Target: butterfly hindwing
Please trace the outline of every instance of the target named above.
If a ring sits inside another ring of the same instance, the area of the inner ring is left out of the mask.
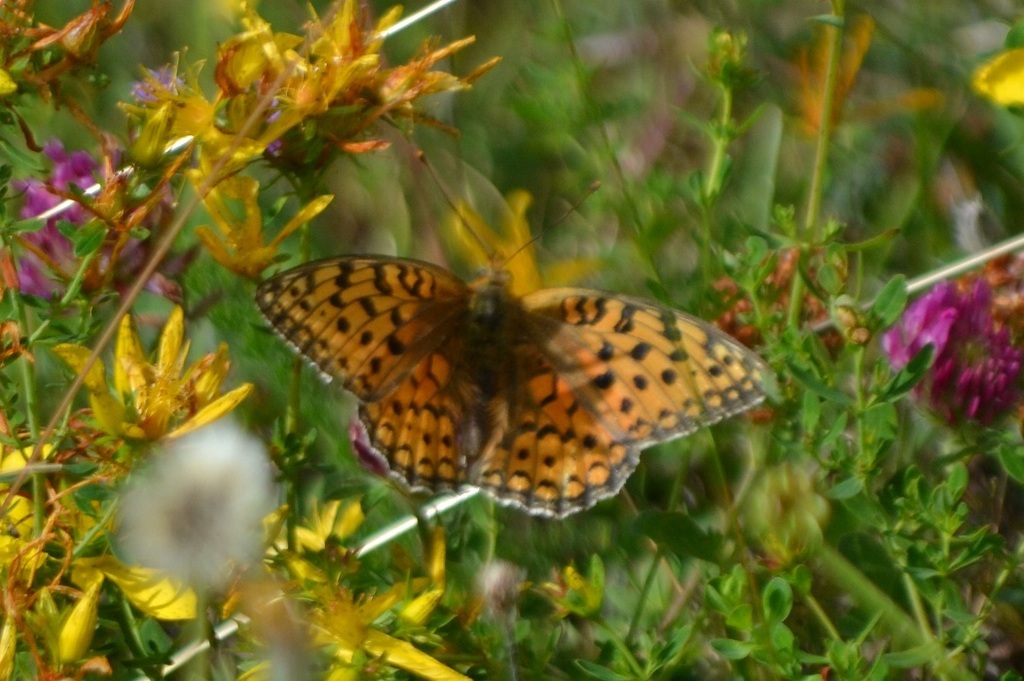
[[[454,489],[465,480],[465,448],[462,434],[466,400],[463,394],[449,353],[458,347],[458,339],[451,339],[442,350],[428,353],[397,387],[378,401],[365,403],[360,408],[360,416],[369,438],[371,446],[387,460],[392,476],[406,483],[412,490],[435,491]]]
[[[575,392],[534,343],[523,343],[515,349],[514,355],[521,381],[516,385],[507,411],[508,421],[500,438],[473,466],[470,480],[501,501],[527,508],[531,513],[559,517],[590,506],[598,500],[616,493],[637,465],[638,449],[616,442],[613,434],[601,423],[593,412],[582,405]]]
[[[340,379],[343,386],[364,401],[373,401],[385,396],[407,376],[423,357],[448,337],[465,312],[469,293],[463,282],[442,268],[415,260],[397,259],[344,257],[310,263],[270,278],[259,288],[256,299],[264,315],[282,337],[330,377]]]

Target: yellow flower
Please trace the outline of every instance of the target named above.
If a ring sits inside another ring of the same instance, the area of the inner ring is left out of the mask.
[[[187,369],[183,369],[189,345],[184,340],[183,310],[175,306],[160,337],[155,362],[149,363],[128,315],[122,320],[115,348],[113,394],[108,385],[104,363],[97,361],[87,374],[85,382],[94,416],[102,430],[112,435],[134,439],[155,440],[164,437],[177,437],[217,420],[235,408],[252,391],[252,384],[246,383],[222,395],[218,394],[228,367],[227,346],[222,344],[218,351],[201,358]],[[53,351],[75,371],[81,371],[90,352],[87,348],[72,344],[60,344]]]
[[[272,95],[274,100],[255,130],[248,133],[225,172],[236,170],[238,164],[265,152],[270,161],[283,165],[307,167],[312,163],[321,163],[337,152],[361,153],[387,146],[383,140],[365,140],[361,138],[383,115],[401,115],[413,120],[412,104],[418,97],[466,87],[493,64],[489,64],[462,78],[432,69],[440,62],[472,41],[467,39],[436,50],[425,49],[423,55],[408,64],[385,68],[379,53],[382,42],[378,35],[398,18],[397,9],[385,14],[375,27],[363,28],[359,2],[346,0],[327,24],[314,15],[312,33],[318,34],[307,55],[299,54],[304,40],[299,36],[275,31],[248,3],[243,4],[243,32],[226,40],[219,49],[214,78],[220,89],[218,110],[224,114],[216,130],[229,136],[224,140],[213,139],[210,126],[204,126],[202,155],[198,168],[205,178],[216,159],[222,158],[232,140],[230,135],[243,129],[255,111],[255,107]]]
[[[589,579],[585,577],[573,566],[564,567],[561,584],[548,583],[543,585],[543,590],[547,592],[559,609],[559,615],[563,617],[571,613],[584,617],[592,617],[600,614],[603,601],[604,585],[604,565],[596,554],[591,561]]]
[[[1003,106],[1012,106],[1024,104],[1024,47],[1003,51],[982,65],[976,70],[972,81],[972,85],[976,92]]]
[[[385,592],[371,597],[357,597],[348,589],[340,588],[312,563],[295,556],[284,556],[285,565],[295,579],[303,583],[315,606],[311,614],[311,629],[316,644],[331,647],[338,662],[328,679],[359,678],[360,664],[373,660],[411,673],[422,678],[455,681],[467,678],[404,640],[394,637],[375,627],[374,623],[389,610],[396,609],[397,619],[407,626],[422,627],[443,598],[445,573],[445,542],[443,528],[439,527],[434,530],[427,552],[427,577],[413,578],[393,586]],[[343,538],[363,521],[362,510],[356,501],[341,507],[340,502],[332,501],[316,514],[311,528],[299,528],[299,544],[317,551],[331,536]]]
[[[457,258],[478,269],[499,268],[510,272],[513,295],[521,296],[541,288],[546,281],[548,285],[565,285],[594,270],[595,262],[587,259],[576,259],[563,262],[546,269],[546,276],[542,276],[536,260],[536,250],[526,214],[533,200],[529,192],[517,190],[506,195],[507,211],[500,228],[495,229],[489,226],[480,215],[464,202],[459,202],[454,213],[449,215],[446,226]]]
[[[264,269],[272,264],[284,239],[321,212],[333,198],[332,194],[317,197],[300,209],[268,244],[264,244],[263,228],[264,220],[258,203],[259,183],[254,179],[243,176],[234,176],[225,179],[209,192],[203,202],[215,222],[223,238],[219,237],[209,226],[203,226],[196,228],[196,235],[217,261],[235,273],[254,279],[258,278]],[[194,171],[190,173],[196,183],[202,182],[200,174]],[[240,215],[228,204],[236,204],[240,210]]]
[[[312,625],[314,636],[318,643],[335,646],[335,657],[342,663],[349,666],[346,672],[352,669],[351,665],[358,663],[357,651],[376,659],[381,663],[409,672],[421,678],[442,681],[464,681],[468,678],[405,641],[393,637],[371,626],[376,619],[399,601],[405,585],[397,585],[387,592],[379,596],[356,602],[350,592],[344,589],[335,593],[325,594],[317,601],[325,604],[325,608],[314,614]]]
[[[61,626],[58,642],[58,659],[63,663],[73,662],[85,656],[91,644],[97,621],[99,596],[103,580],[102,575],[96,575],[85,589],[81,598],[66,615]]]
[[[310,527],[296,527],[296,540],[300,548],[312,552],[321,551],[325,548],[329,539],[342,541],[353,533],[362,523],[364,515],[361,505],[358,501],[348,502],[342,510],[340,500],[332,500],[325,505],[322,510],[314,509]]]
[[[20,555],[20,563],[23,569],[31,572],[41,565],[46,557],[43,553],[41,543],[32,543],[33,535],[33,511],[31,502],[26,496],[16,495],[11,499],[2,519],[3,526],[0,530],[0,566],[9,567]],[[7,483],[15,478],[22,471],[31,455],[31,448],[19,449],[0,446],[0,501],[5,497],[10,486]],[[45,460],[52,453],[52,446],[48,444],[41,448],[41,459]],[[0,679],[5,677],[0,673]]]

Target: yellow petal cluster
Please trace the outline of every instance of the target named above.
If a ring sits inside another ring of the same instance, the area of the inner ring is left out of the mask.
[[[383,116],[413,118],[412,102],[427,95],[464,88],[494,64],[494,60],[461,78],[435,69],[436,65],[473,41],[468,38],[437,49],[428,45],[409,63],[388,67],[381,61],[381,32],[397,20],[398,8],[386,13],[375,26],[365,27],[358,1],[345,0],[334,13],[323,19],[314,15],[309,25],[313,40],[307,52],[303,36],[274,31],[272,26],[256,12],[251,2],[241,2],[243,30],[220,44],[213,74],[218,91],[211,97],[204,96],[193,72],[169,85],[146,79],[152,98],[123,107],[137,123],[139,156],[148,158],[181,137],[191,137],[197,144],[197,174],[214,186],[260,156],[282,167],[304,167],[321,164],[339,152],[358,153],[387,146],[385,141],[363,139],[373,124]]]
[[[141,343],[129,317],[122,319],[115,347],[113,374],[113,392],[108,384],[106,367],[98,360],[87,373],[85,382],[94,416],[101,429],[114,436],[142,440],[154,440],[164,437],[177,437],[217,420],[235,408],[253,389],[249,382],[224,394],[218,394],[229,365],[226,345],[221,345],[217,352],[204,356],[186,369],[184,365],[189,345],[184,339],[184,323],[182,309],[175,306],[160,336],[155,361],[150,361],[142,349]],[[90,353],[89,349],[73,344],[60,344],[53,351],[75,371],[81,371]]]
[[[533,200],[532,196],[524,190],[514,190],[506,196],[507,209],[499,228],[493,228],[465,202],[457,202],[455,211],[446,219],[446,230],[456,257],[476,269],[497,268],[510,272],[513,295],[521,296],[548,285],[566,285],[594,270],[596,262],[585,259],[572,259],[546,267],[544,277],[538,266],[535,246],[526,214]]]
[[[238,175],[224,179],[205,196],[204,203],[216,225],[218,232],[205,225],[196,228],[196,236],[218,263],[238,274],[253,279],[258,279],[261,273],[274,262],[280,245],[284,239],[325,209],[332,199],[333,195],[322,195],[305,204],[288,222],[269,243],[264,243],[263,225],[264,217],[258,202],[259,182],[251,177]],[[194,181],[199,181],[198,173],[194,171]]]

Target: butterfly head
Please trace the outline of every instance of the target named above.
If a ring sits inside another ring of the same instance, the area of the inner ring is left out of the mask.
[[[469,284],[473,294],[470,305],[471,317],[482,320],[493,319],[500,315],[501,311],[513,297],[511,287],[512,275],[509,271],[502,269],[491,269]]]

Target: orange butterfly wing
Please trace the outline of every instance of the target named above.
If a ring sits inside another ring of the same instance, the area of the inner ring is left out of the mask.
[[[639,451],[647,445],[679,437],[754,406],[765,398],[760,385],[768,370],[757,355],[706,322],[645,300],[582,289],[545,289],[522,298],[527,340],[514,353],[522,380],[509,407],[507,431],[495,449],[484,453],[470,478],[499,498],[543,515],[564,516],[617,493],[638,463]]]
[[[761,383],[768,370],[755,354],[709,324],[642,299],[571,288],[541,290],[518,300],[509,295],[506,281],[497,275],[471,288],[442,268],[408,259],[347,257],[312,263],[270,278],[258,291],[257,303],[278,332],[296,349],[361,399],[360,416],[372,447],[386,458],[392,475],[416,490],[451,489],[464,482],[482,487],[500,501],[542,515],[563,517],[616,493],[637,465],[640,448],[677,437],[753,406],[763,399]]]
[[[308,263],[270,278],[259,287],[256,298],[258,306],[279,335],[296,350],[316,364],[328,379],[339,378],[343,387],[363,401],[372,402],[387,396],[423,359],[461,325],[470,292],[464,283],[446,270],[425,262],[393,258],[343,257]]]
[[[425,262],[395,258],[342,257],[309,263],[270,278],[257,290],[257,305],[278,333],[295,349],[318,367],[328,379],[337,379],[361,400],[360,416],[374,451],[385,458],[392,475],[413,489],[429,491],[454,488],[465,479],[464,447],[458,447],[456,429],[461,425],[467,382],[453,380],[453,358],[458,357],[470,293],[466,284],[447,271]]]

